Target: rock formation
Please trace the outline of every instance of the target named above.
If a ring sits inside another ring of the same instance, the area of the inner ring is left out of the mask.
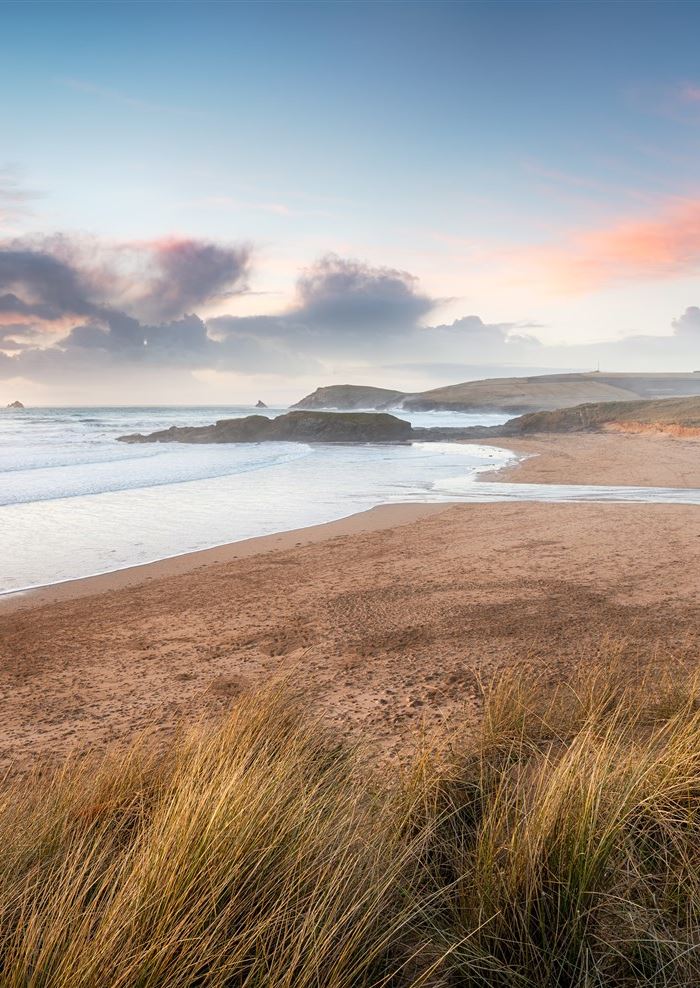
[[[119,437],[119,441],[130,443],[179,442],[186,443],[233,443],[271,441],[334,443],[392,443],[410,441],[412,431],[409,423],[386,413],[340,413],[293,411],[272,419],[257,414],[239,419],[223,419],[210,426],[190,427],[173,427],[146,435],[136,434]]]
[[[174,427],[147,435],[138,434],[119,437],[120,441],[131,443],[171,442],[194,443],[230,443],[274,441],[333,443],[401,443],[413,441],[457,441],[461,439],[489,439],[545,433],[593,432],[604,431],[661,433],[678,436],[700,437],[700,396],[695,397],[637,401],[590,403],[548,412],[529,413],[509,420],[505,424],[494,426],[412,428],[409,423],[387,413],[360,412],[338,413],[334,412],[292,411],[273,419],[258,414],[239,419],[221,420],[210,426],[192,427]]]
[[[544,433],[563,433],[613,431],[626,432],[661,432],[677,435],[696,436],[700,434],[700,397],[687,397],[637,401],[588,403],[547,412],[530,413],[510,420],[502,426],[496,427],[496,435],[511,436]]]
[[[7,408],[16,409],[24,409],[25,407],[23,403],[18,400],[15,400],[7,405]]]
[[[266,408],[268,407],[260,398],[256,403],[255,407],[258,408]]]

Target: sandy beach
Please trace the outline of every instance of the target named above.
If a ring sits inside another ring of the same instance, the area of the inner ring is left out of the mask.
[[[0,600],[0,765],[22,771],[42,759],[55,760],[70,751],[97,750],[141,732],[165,740],[182,720],[218,714],[243,690],[284,673],[308,691],[309,701],[346,736],[368,739],[379,757],[400,757],[423,731],[432,731],[461,711],[478,716],[478,682],[514,665],[558,676],[574,663],[624,641],[641,661],[692,662],[700,639],[700,514],[695,507],[678,505],[497,503],[382,507],[336,523],[237,544]],[[590,483],[700,487],[700,445],[694,441],[645,436],[587,435],[515,440],[500,444],[531,456],[497,477],[521,482]]]
[[[566,435],[542,435],[520,439],[499,440],[494,444],[517,452],[523,459],[491,475],[483,474],[483,478],[529,483],[545,483],[650,486],[700,488],[700,440],[689,438],[673,438],[663,435],[644,435],[608,433],[579,433]]]

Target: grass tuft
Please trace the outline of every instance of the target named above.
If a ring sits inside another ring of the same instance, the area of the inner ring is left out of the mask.
[[[166,753],[154,753],[142,744],[99,760],[76,760],[49,774],[5,782],[0,793],[0,984],[9,988],[259,988],[376,988],[380,986],[574,988],[641,985],[688,986],[700,984],[700,688],[694,678],[643,674],[632,666],[624,649],[609,648],[606,662],[561,684],[535,682],[512,673],[487,688],[479,735],[456,732],[440,751],[421,752],[402,776],[372,775],[355,752],[339,745],[288,690],[270,688],[242,698],[224,724],[183,734]]]

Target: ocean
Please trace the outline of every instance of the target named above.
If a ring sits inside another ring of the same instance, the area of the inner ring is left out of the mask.
[[[182,444],[126,445],[115,441],[120,434],[154,431],[174,425],[196,425],[253,413],[251,406],[39,408],[0,411],[0,594],[110,571],[221,544],[335,520],[382,503],[520,499],[555,500],[666,500],[700,504],[700,492],[652,489],[575,487],[477,482],[478,473],[504,465],[515,455],[495,447],[421,442],[403,446],[276,443],[189,446]],[[395,413],[420,426],[499,424],[508,416],[494,414],[470,415],[445,412]],[[267,409],[264,413],[273,417],[287,409]]]
[[[252,414],[249,406],[41,408],[0,411],[0,593],[106,572],[215,545],[335,520],[384,502],[447,499],[435,486],[442,480],[470,477],[475,471],[505,462],[509,455],[501,451],[448,444],[416,444],[409,446],[343,446],[278,443],[195,446],[180,444],[128,445],[116,442],[117,435],[152,431],[175,425],[193,425]],[[455,425],[503,422],[506,417],[421,413],[410,417],[414,424]],[[263,413],[272,416],[287,410],[270,408]]]

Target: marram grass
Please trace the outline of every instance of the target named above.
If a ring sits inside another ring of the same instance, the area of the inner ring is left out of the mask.
[[[371,774],[353,752],[339,746],[285,689],[268,689],[242,699],[224,724],[186,733],[163,755],[139,745],[101,760],[75,761],[52,775],[6,782],[0,793],[0,985],[4,988],[239,988],[368,988],[372,986],[524,986],[530,988],[700,985],[700,692],[693,681],[666,683],[658,677],[629,683],[617,663],[558,686],[524,682],[514,673],[494,684],[484,697],[483,728],[476,739],[455,733],[439,753],[423,752],[404,773]]]

